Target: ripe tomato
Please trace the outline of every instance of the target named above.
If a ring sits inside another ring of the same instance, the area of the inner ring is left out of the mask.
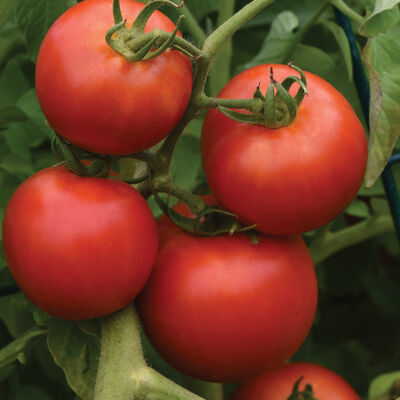
[[[300,362],[296,362],[284,366],[276,370],[251,379],[238,388],[232,400],[287,400],[292,391],[295,382],[302,376],[304,376],[299,386],[299,390],[304,390],[306,384],[308,383],[312,385],[314,396],[319,400],[360,400],[360,398],[349,384],[341,377],[332,371],[316,364]]]
[[[280,235],[301,233],[322,226],[335,217],[347,206],[356,195],[362,183],[367,161],[367,142],[362,125],[348,102],[338,91],[320,77],[305,72],[310,97],[305,97],[299,108],[295,120],[288,126],[276,129],[236,122],[216,110],[209,110],[205,120],[202,133],[202,157],[207,180],[214,195],[224,208],[236,214],[247,224],[256,224],[261,232]],[[222,98],[251,98],[256,87],[261,81],[261,90],[265,93],[269,81],[268,72],[271,65],[260,65],[243,72],[230,81],[218,96]],[[289,75],[293,75],[293,69],[283,65],[272,65],[275,77],[279,81]]]
[[[168,50],[160,56],[146,61],[130,62],[109,47],[105,41],[105,33],[113,24],[112,0],[86,0],[72,7],[55,22],[45,37],[38,56],[36,70],[36,84],[38,99],[49,123],[60,135],[74,144],[88,150],[100,153],[119,155],[133,153],[152,146],[164,138],[173,128],[182,116],[190,97],[192,85],[192,71],[190,59],[176,50]],[[151,17],[146,25],[145,32],[158,28],[171,32],[176,26],[165,16],[157,10]],[[145,5],[132,0],[121,0],[122,17],[128,18],[128,27]]]
[[[145,331],[151,342],[162,357],[174,367],[190,376],[210,381],[224,382],[239,380],[276,367],[285,361],[296,351],[307,335],[313,322],[317,300],[317,286],[314,268],[308,251],[300,236],[284,238],[261,236],[258,245],[252,245],[247,234],[236,234],[232,236],[200,237],[188,234],[162,217],[159,221],[160,250],[151,277],[138,299],[138,308]]]
[[[3,229],[4,250],[11,272],[20,288],[33,303],[53,316],[66,319],[86,319],[108,314],[128,305],[143,287],[149,276],[155,260],[158,244],[157,227],[149,207],[137,191],[126,183],[110,179],[81,177],[61,167],[53,167],[38,172],[23,183],[12,196],[5,213]]]

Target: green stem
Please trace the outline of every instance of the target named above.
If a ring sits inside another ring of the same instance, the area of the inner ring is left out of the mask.
[[[191,98],[187,108],[182,118],[174,129],[170,133],[157,153],[157,163],[159,167],[155,174],[167,175],[176,145],[185,127],[196,115],[201,109],[207,101],[205,98],[204,89],[213,59],[218,52],[235,32],[245,23],[273,1],[274,0],[254,0],[240,10],[214,31],[206,40],[201,51],[201,55],[196,58],[196,73],[193,86]]]
[[[313,27],[315,23],[330,3],[331,0],[323,0],[320,5],[315,11],[311,17],[296,34],[295,38],[286,52],[282,60],[282,63],[285,64],[289,62],[291,57],[294,50],[297,46],[302,40],[305,34]]]
[[[354,225],[335,232],[327,230],[315,238],[310,247],[310,251],[314,262],[316,264],[324,260],[339,251],[353,245],[364,241],[375,236],[388,232],[394,231],[393,221],[389,215],[381,215],[368,218]]]
[[[330,0],[331,4],[334,6],[344,14],[354,21],[358,24],[360,25],[364,22],[364,18],[347,5],[343,0]]]
[[[140,335],[139,320],[133,305],[126,308],[103,318],[102,317],[101,350],[95,390],[94,400],[109,400],[113,399],[124,400],[131,400],[135,398],[135,388],[133,380],[135,372],[147,367],[146,363],[143,356]]]
[[[210,71],[209,80],[210,85],[209,87],[212,95],[216,95],[223,87],[230,77],[230,72],[232,53],[232,38],[229,38],[225,45],[215,58],[214,62]],[[234,12],[235,0],[222,0],[219,7],[217,26],[221,25],[232,16]]]
[[[151,400],[205,400],[181,387],[147,366],[143,355],[141,342],[139,318],[133,304],[124,309],[102,318],[102,329],[101,350],[94,399],[99,400]]]
[[[159,192],[167,193],[172,195],[182,201],[188,204],[191,210],[195,214],[197,214],[204,210],[207,206],[205,202],[201,197],[194,194],[182,188],[175,183],[171,180],[167,181],[157,185],[157,181],[153,181],[154,188]]]
[[[212,60],[234,33],[238,30],[247,22],[268,5],[274,1],[272,0],[253,0],[221,25],[207,38],[203,46],[202,53],[205,59]]]

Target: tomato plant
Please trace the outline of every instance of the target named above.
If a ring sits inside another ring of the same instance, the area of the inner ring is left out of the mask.
[[[309,253],[301,237],[278,238],[261,236],[258,245],[252,245],[247,234],[209,238],[196,237],[187,233],[164,219],[159,221],[160,248],[151,278],[138,300],[139,312],[147,335],[159,353],[171,364],[188,375],[210,381],[235,381],[275,367],[281,364],[293,354],[304,340],[312,324],[317,302],[317,287],[314,269]]]
[[[192,71],[190,59],[175,50],[168,50],[155,58],[136,62],[129,61],[109,47],[104,38],[107,31],[113,24],[112,2],[105,0],[87,0],[72,7],[55,22],[45,37],[40,50],[36,67],[36,88],[39,101],[47,119],[56,132],[74,144],[91,151],[109,154],[127,154],[137,152],[154,145],[164,138],[177,123],[181,117],[189,100],[192,84]],[[145,32],[160,28],[171,33],[176,26],[161,13],[156,11],[150,18],[145,27]],[[121,5],[123,15],[129,18],[128,25],[139,13],[145,5],[136,1],[122,0]]]
[[[294,362],[268,373],[263,374],[251,379],[240,386],[231,400],[287,400],[292,392],[295,382],[302,378],[298,388],[299,391],[303,391],[308,383],[312,386],[312,392],[314,397],[319,400],[359,400],[360,398],[353,389],[341,376],[330,370],[316,364],[301,362]]]
[[[127,400],[138,399],[185,400],[227,400],[239,382],[220,384],[215,381],[252,379],[254,374],[277,373],[289,357],[291,363],[312,361],[332,369],[350,382],[364,400],[389,400],[400,397],[398,335],[400,327],[399,266],[400,212],[398,190],[400,153],[399,137],[400,93],[400,38],[399,1],[374,0],[281,0],[186,0],[180,4],[175,0],[61,0],[0,0],[0,219],[6,209],[0,257],[0,398],[6,400],[37,399]],[[305,373],[316,392],[312,400],[324,400],[318,380]],[[366,163],[366,143],[362,126],[368,131],[368,159],[364,185],[359,190]],[[316,228],[341,213],[330,223],[299,236],[283,234]],[[137,296],[156,261],[156,268],[145,290]],[[218,201],[204,199],[211,186]],[[313,322],[317,295],[316,274],[318,278],[318,309]],[[161,238],[160,253],[156,255],[158,234]],[[159,220],[158,230],[148,206]],[[77,322],[63,318],[92,318]],[[214,381],[201,381],[185,374]]]
[[[339,214],[357,194],[364,176],[367,159],[367,143],[364,130],[354,111],[344,97],[328,83],[314,74],[305,73],[309,94],[298,108],[296,117],[290,125],[274,129],[259,125],[251,125],[232,120],[217,110],[210,110],[205,119],[202,132],[202,157],[207,180],[213,193],[222,206],[238,215],[245,223],[257,225],[258,230],[271,234],[295,234],[315,229],[327,223]],[[218,95],[223,98],[251,98],[258,84],[262,92],[266,91],[268,83],[268,72],[273,68],[274,77],[279,81],[294,73],[287,65],[258,65],[241,73],[231,80]]]
[[[65,319],[84,319],[103,316],[128,305],[143,287],[152,269],[157,250],[158,238],[154,219],[146,203],[137,191],[125,183],[109,179],[80,177],[62,167],[56,167],[40,171],[24,182],[14,194],[9,203],[4,217],[3,234],[4,249],[9,266],[15,280],[21,289],[32,302],[50,314]]]

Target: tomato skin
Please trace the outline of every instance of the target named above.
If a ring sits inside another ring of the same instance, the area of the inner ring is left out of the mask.
[[[110,179],[81,177],[61,167],[54,167],[40,171],[25,181],[14,193],[6,209],[3,227],[3,241],[6,258],[11,272],[20,288],[33,303],[51,315],[65,319],[88,319],[108,314],[126,306],[136,297],[148,278],[155,261],[158,245],[158,237],[156,224],[148,205],[138,192],[126,183]]]
[[[296,351],[307,335],[312,324],[317,302],[317,286],[314,268],[308,251],[301,237],[295,236],[289,238],[260,236],[260,244],[252,245],[247,234],[213,237],[198,237],[185,232],[163,217],[159,221],[160,249],[151,277],[137,300],[139,313],[146,333],[157,351],[171,365],[189,376],[210,381],[222,382],[237,381],[275,367],[286,360]]]
[[[93,152],[119,155],[133,153],[152,146],[164,138],[173,128],[182,116],[190,97],[192,85],[192,69],[190,59],[177,51],[171,49],[151,60],[136,62],[130,62],[107,45],[104,38],[107,30],[114,25],[112,10],[112,0],[86,0],[70,8],[56,21],[48,32],[42,44],[37,61],[36,70],[36,85],[38,98],[44,113],[50,124],[59,135],[76,145]],[[145,32],[158,28],[172,32],[176,26],[165,16],[157,10],[146,25]],[[132,0],[120,0],[123,17],[128,19],[128,27],[145,5]]]
[[[319,400],[360,400],[360,398],[353,389],[343,378],[332,371],[316,364],[301,362],[295,362],[286,365],[272,372],[266,373],[251,379],[240,386],[235,393],[232,400],[286,400],[292,392],[293,387],[296,381],[302,376],[304,377],[299,386],[299,390],[304,390],[306,383],[312,384],[314,396]]]
[[[258,224],[257,230],[265,233],[281,235],[302,233],[322,226],[337,216],[355,197],[362,183],[367,161],[367,143],[363,127],[346,99],[334,88],[321,78],[305,71],[310,96],[304,98],[294,122],[286,127],[275,129],[233,121],[216,110],[210,110],[205,119],[202,134],[202,155],[205,172],[211,190],[222,207],[236,214],[247,224]],[[243,72],[231,80],[219,94],[220,98],[251,98],[256,87],[261,81],[261,90],[265,93],[269,81],[268,72],[271,66],[278,81],[289,75],[293,75],[293,69],[283,65],[260,65]]]

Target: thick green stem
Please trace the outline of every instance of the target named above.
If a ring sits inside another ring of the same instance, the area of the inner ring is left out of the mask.
[[[268,5],[274,1],[272,0],[253,0],[221,25],[207,38],[203,46],[202,53],[205,59],[212,60],[234,33],[238,30],[247,22]]]
[[[143,356],[140,335],[139,320],[133,305],[103,318],[102,325],[101,351],[94,398],[96,400],[109,400],[113,399],[124,400],[133,400],[137,389],[134,385],[134,380],[135,372],[147,367],[146,363]]]
[[[365,19],[350,7],[342,0],[330,0],[331,4],[334,6],[344,14],[354,21],[358,24],[361,25]]]
[[[232,38],[229,38],[225,45],[215,58],[214,62],[210,71],[209,80],[211,94],[216,96],[230,78],[230,72],[232,53]],[[221,25],[233,15],[234,11],[235,0],[222,0],[219,7],[217,26]]]
[[[291,57],[294,50],[301,41],[306,33],[312,28],[320,16],[325,10],[330,3],[330,0],[323,0],[320,5],[315,11],[311,17],[296,34],[295,39],[287,50],[283,59],[282,58],[282,63],[285,64],[289,62]]]
[[[192,400],[205,400],[181,387],[147,366],[142,350],[140,331],[140,322],[134,306],[131,305],[124,309],[102,318],[102,328],[101,351],[94,398],[96,400]]]
[[[383,233],[394,231],[393,221],[389,215],[380,215],[371,217],[354,225],[335,232],[327,230],[315,238],[310,247],[310,251],[314,262],[316,264],[320,262],[341,250]]]

